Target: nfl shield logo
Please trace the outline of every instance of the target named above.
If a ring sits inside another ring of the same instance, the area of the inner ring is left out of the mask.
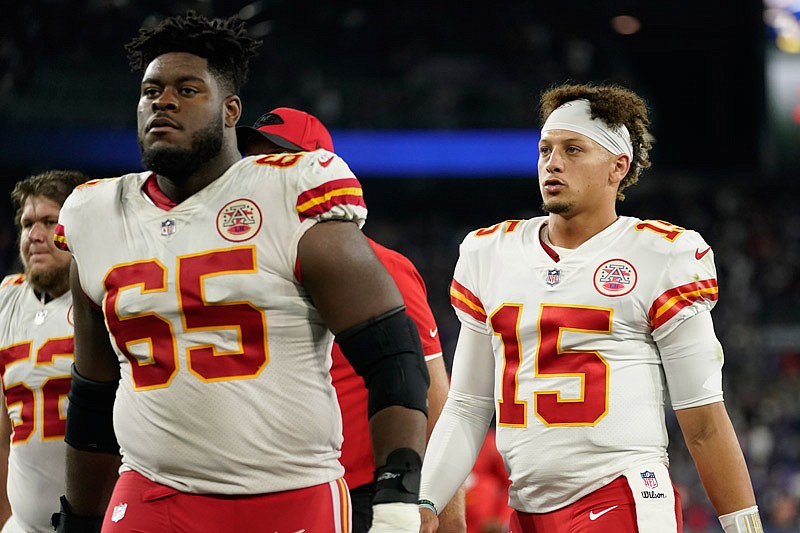
[[[642,480],[645,486],[651,489],[658,487],[658,483],[656,479],[655,473],[651,471],[645,471],[641,473]]]
[[[161,235],[165,237],[169,236],[175,233],[176,229],[176,223],[174,219],[168,219],[161,222]]]
[[[120,521],[124,516],[126,512],[127,507],[127,503],[120,503],[113,509],[111,518],[112,522],[116,523]]]
[[[550,286],[554,286],[560,282],[560,269],[548,269],[546,277],[546,283]]]

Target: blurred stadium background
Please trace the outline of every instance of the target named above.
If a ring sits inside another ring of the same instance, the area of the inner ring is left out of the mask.
[[[654,136],[653,165],[619,209],[622,214],[662,219],[700,231],[715,250],[722,294],[713,316],[726,352],[726,401],[748,459],[768,532],[800,531],[800,205],[797,180],[800,162],[800,0],[648,0],[475,1],[393,2],[186,0],[170,3],[141,0],[32,0],[6,5],[0,27],[0,178],[0,269],[4,274],[19,269],[8,193],[17,179],[48,168],[78,168],[98,178],[140,169],[134,129],[139,77],[129,71],[122,47],[141,26],[190,9],[214,16],[240,15],[264,45],[243,93],[245,125],[275,106],[294,106],[314,113],[331,129],[337,149],[362,180],[371,215],[365,233],[413,258],[425,278],[449,363],[458,326],[446,294],[459,243],[467,231],[505,219],[539,215],[536,181],[536,98],[543,88],[567,80],[623,83],[644,95],[651,104]],[[683,493],[687,533],[720,531],[670,414],[672,472]]]

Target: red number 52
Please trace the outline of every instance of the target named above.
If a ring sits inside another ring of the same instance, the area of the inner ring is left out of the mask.
[[[18,420],[14,422],[12,443],[26,443],[34,433],[37,425],[41,424],[42,440],[64,439],[66,414],[62,409],[62,402],[69,392],[71,377],[67,376],[50,376],[42,383],[40,391],[31,388],[24,383],[11,384],[4,390],[6,405],[10,412],[13,405],[18,405]],[[73,358],[73,336],[60,338],[52,338],[43,343],[36,352],[35,366],[52,365],[57,357]],[[5,368],[12,364],[30,359],[33,342],[27,341],[0,349],[0,360]],[[37,411],[42,412],[39,417]]]

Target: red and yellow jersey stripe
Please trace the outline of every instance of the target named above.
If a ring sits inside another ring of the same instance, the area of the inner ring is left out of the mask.
[[[65,229],[63,225],[57,224],[55,231],[54,238],[54,242],[55,246],[61,250],[66,251],[70,251],[67,242],[65,234]]]
[[[16,274],[11,274],[2,279],[2,282],[0,282],[0,288],[5,287],[11,285],[20,285],[24,283],[25,279],[25,275],[22,273],[14,273]]]
[[[654,331],[668,321],[683,309],[699,301],[704,300],[716,301],[718,297],[718,289],[717,280],[712,278],[698,281],[676,287],[665,292],[655,300],[649,311],[650,322]]]
[[[312,189],[306,191],[298,196],[296,207],[301,221],[329,211],[339,205],[349,205],[366,208],[360,182],[354,178],[347,178],[343,179],[332,180]]]
[[[487,314],[483,305],[477,296],[476,296],[468,289],[454,279],[453,280],[450,287],[450,297],[452,306],[466,313],[476,319],[485,323],[487,319]]]

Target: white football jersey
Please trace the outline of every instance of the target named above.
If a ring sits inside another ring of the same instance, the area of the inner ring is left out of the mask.
[[[712,251],[698,233],[663,222],[623,217],[573,251],[567,250],[562,258],[539,237],[548,218],[540,217],[528,220],[511,220],[469,234],[463,241],[451,288],[451,301],[463,326],[491,336],[494,355],[497,442],[511,479],[510,506],[528,512],[548,512],[570,503],[611,481],[633,465],[657,462],[667,464],[667,434],[664,421],[665,379],[657,342],[685,319],[711,309],[717,300],[717,283]],[[702,400],[706,403],[722,400],[719,395]]]
[[[4,396],[12,426],[12,433],[8,469],[7,492],[13,515],[12,522],[25,531],[47,532],[53,530],[49,520],[52,514],[59,511],[59,498],[65,491],[65,450],[64,435],[70,379],[70,369],[73,358],[73,335],[71,297],[69,292],[46,303],[41,302],[23,276],[18,274],[6,277],[0,286],[0,367]]]
[[[243,158],[201,191],[170,209],[165,209],[168,200],[153,187],[154,177],[148,172],[92,182],[78,187],[63,205],[56,237],[72,252],[80,268],[81,284],[89,299],[102,307],[122,369],[114,412],[114,425],[123,456],[123,469],[132,469],[157,482],[191,493],[250,494],[292,490],[334,480],[344,474],[338,460],[341,438],[341,417],[329,374],[331,335],[297,276],[297,244],[304,233],[318,221],[337,219],[363,223],[367,214],[360,185],[344,161],[327,151]]]

